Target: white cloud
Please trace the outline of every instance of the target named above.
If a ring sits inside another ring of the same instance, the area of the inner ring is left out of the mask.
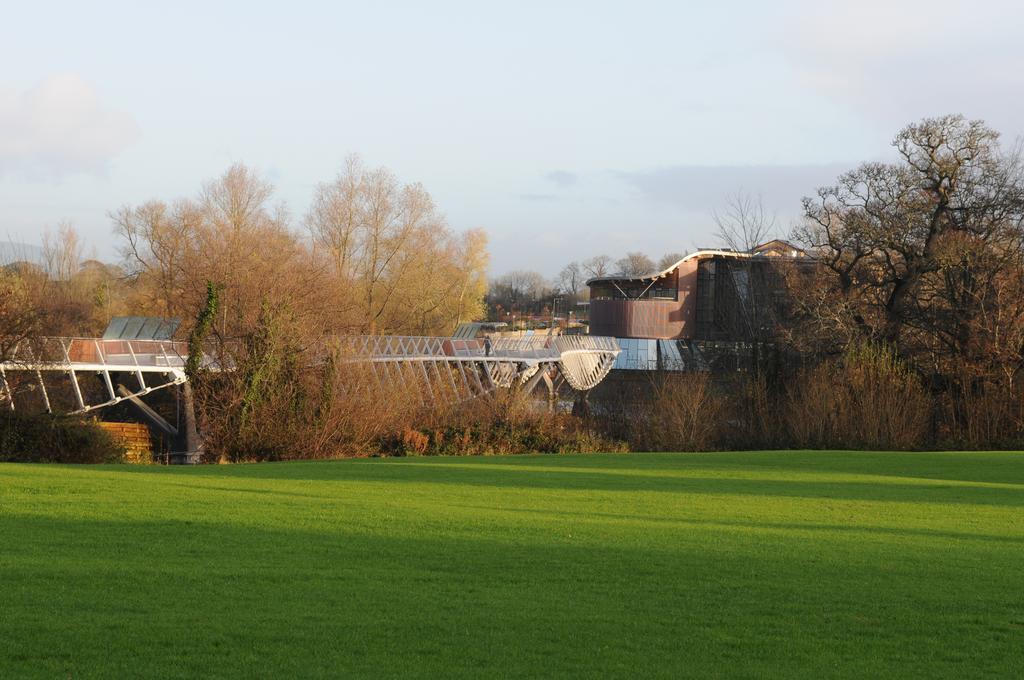
[[[1024,111],[1024,52],[1020,48],[1019,28],[1024,22],[1024,5],[1016,1],[980,0],[971,3],[928,0],[862,0],[856,3],[801,3],[796,18],[781,35],[783,51],[809,86],[826,96],[865,113],[892,132],[917,118],[955,113],[986,120],[1010,136],[1024,133],[1019,121]]]
[[[34,177],[56,178],[73,173],[103,173],[111,159],[136,140],[139,134],[138,125],[130,115],[105,108],[95,89],[87,82],[75,75],[61,75],[49,78],[29,90],[21,92],[0,89],[0,173],[15,172]]]
[[[835,163],[816,165],[782,165],[714,166],[681,165],[636,172],[620,172],[615,175],[630,185],[646,200],[694,213],[707,213],[725,206],[727,201],[739,190],[760,198],[766,208],[786,215],[799,212],[802,196],[813,196],[819,187],[833,185],[840,174],[855,167],[856,163]]]
[[[576,184],[578,178],[576,174],[562,170],[557,170],[546,173],[545,177],[548,181],[552,182],[561,188],[567,188]]]

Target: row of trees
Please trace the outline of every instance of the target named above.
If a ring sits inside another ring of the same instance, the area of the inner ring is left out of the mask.
[[[803,201],[803,218],[790,237],[814,257],[813,266],[750,269],[747,279],[753,284],[754,271],[782,273],[786,296],[751,296],[737,308],[744,316],[735,333],[755,350],[751,383],[764,394],[764,422],[781,423],[781,404],[798,404],[804,419],[788,417],[789,435],[765,435],[760,445],[853,445],[885,446],[883,439],[866,439],[854,430],[872,428],[903,408],[907,419],[898,427],[885,428],[892,446],[961,445],[974,447],[1015,446],[1024,440],[1024,392],[1020,380],[1024,362],[1024,169],[1020,144],[1002,147],[998,133],[981,122],[950,116],[920,121],[901,130],[893,141],[898,161],[865,163]],[[757,208],[736,212],[734,237],[745,238],[764,222]],[[744,404],[727,420],[758,412],[753,404]],[[805,426],[825,428],[811,436]]]
[[[274,187],[246,166],[236,164],[219,177],[203,184],[196,196],[169,202],[155,200],[116,210],[110,214],[124,257],[119,264],[106,264],[84,256],[84,245],[70,224],[44,236],[43,255],[6,266],[0,275],[0,317],[6,338],[29,335],[82,335],[99,333],[111,316],[119,314],[150,315],[183,319],[185,333],[203,304],[210,281],[218,287],[220,304],[214,332],[224,338],[240,337],[253,328],[264,309],[293,318],[307,337],[344,333],[449,334],[459,322],[482,317],[487,265],[486,237],[481,231],[451,232],[426,190],[420,184],[402,184],[386,168],[367,168],[353,157],[336,179],[316,186],[309,214],[296,222],[274,198]]]
[[[639,276],[663,270],[677,262],[684,256],[679,253],[667,253],[656,262],[641,252],[630,252],[616,260],[606,255],[600,255],[581,261],[572,261],[560,270],[554,278],[550,279],[538,272],[529,270],[514,270],[491,280],[488,288],[487,301],[491,318],[503,318],[512,314],[527,315],[546,315],[552,312],[551,306],[557,300],[559,304],[557,311],[563,313],[575,309],[577,303],[587,300],[588,292],[586,281],[592,278],[617,274],[625,276]]]
[[[998,142],[999,134],[982,123],[952,116],[909,125],[893,142],[902,160],[896,164],[868,163],[840,177],[837,185],[820,189],[816,198],[804,199],[805,220],[794,236],[819,256],[821,280],[812,297],[801,296],[803,316],[814,319],[819,330],[804,339],[822,352],[859,338],[892,346],[902,358],[926,370],[944,375],[970,367],[986,371],[999,364],[1010,374],[1020,370],[1024,304],[1020,283],[1024,270],[1024,175],[1019,146],[1003,151]]]
[[[969,121],[959,115],[920,121],[903,129],[892,142],[900,160],[894,163],[866,163],[840,177],[837,183],[804,200],[804,220],[793,236],[820,258],[815,281],[793,291],[798,307],[784,339],[799,352],[815,357],[835,356],[856,342],[885,347],[918,376],[933,394],[942,394],[940,427],[964,433],[965,440],[984,443],[1016,441],[1024,431],[1020,377],[1024,364],[1024,166],[1019,143],[1004,149],[997,132],[980,121]]]
[[[130,302],[130,284],[124,280],[123,268],[86,257],[84,244],[71,224],[63,223],[54,231],[44,231],[42,248],[38,254],[32,252],[12,253],[8,256],[20,258],[0,268],[0,358],[9,356],[11,348],[26,338],[42,334],[55,335],[72,335],[95,334],[101,331],[111,316],[124,313]]]
[[[552,305],[556,299],[562,302],[561,311],[573,310],[579,302],[586,300],[589,292],[584,282],[592,278],[614,275],[637,277],[667,269],[685,257],[682,252],[668,252],[655,261],[642,252],[632,251],[617,259],[602,254],[583,260],[572,261],[563,267],[552,280],[535,271],[515,270],[490,280],[487,298],[490,318],[501,318],[515,314],[550,314]],[[712,213],[716,228],[714,235],[718,247],[747,252],[775,236],[776,230],[776,217],[767,212],[759,196],[740,190],[725,199],[723,208]]]
[[[339,176],[316,187],[309,213],[295,222],[273,198],[273,187],[244,166],[234,166],[190,198],[125,207],[112,214],[126,257],[119,267],[83,261],[82,245],[68,226],[46,242],[44,264],[9,267],[0,274],[1,352],[22,336],[98,332],[111,314],[126,313],[181,317],[190,326],[201,308],[210,343],[238,370],[216,376],[194,376],[207,430],[235,458],[267,446],[266,458],[283,455],[296,440],[318,441],[317,450],[329,455],[361,430],[383,436],[379,394],[339,367],[320,364],[323,375],[309,376],[307,358],[329,335],[345,333],[446,334],[460,321],[483,317],[486,291],[492,314],[540,313],[560,295],[559,314],[580,299],[586,278],[620,271],[633,276],[667,267],[681,257],[670,253],[659,264],[633,253],[616,262],[605,256],[567,265],[554,283],[530,272],[512,272],[486,286],[486,242],[479,232],[451,233],[423,186],[401,184],[392,174],[351,159]],[[729,413],[713,389],[678,389],[678,399],[708,395],[685,405],[697,433],[710,421],[752,435],[747,443],[700,434],[701,446],[872,445],[921,445],[925,440],[987,446],[1020,442],[1024,436],[1024,171],[1020,147],[1003,148],[998,133],[979,122],[951,115],[907,126],[894,140],[897,162],[864,164],[804,201],[804,218],[791,237],[816,258],[814,266],[793,269],[783,317],[747,305],[751,345],[765,348],[743,385],[729,387]],[[745,251],[772,235],[775,223],[755,199],[741,194],[717,215],[721,245]],[[678,409],[664,421],[678,422]]]
[[[236,164],[219,177],[204,183],[195,196],[123,207],[110,214],[124,257],[116,266],[84,260],[80,240],[69,225],[46,240],[42,262],[24,262],[4,268],[0,274],[0,351],[7,357],[19,339],[47,335],[97,335],[114,314],[147,315],[182,319],[181,337],[190,335],[200,318],[204,336],[195,342],[236,370],[212,375],[193,365],[189,371],[202,425],[213,455],[278,457],[284,449],[317,433],[316,455],[350,449],[355,438],[343,436],[342,424],[354,402],[333,399],[325,389],[341,380],[322,375],[324,351],[332,336],[356,333],[446,335],[461,322],[483,317],[486,285],[487,243],[482,231],[453,233],[421,184],[403,184],[385,168],[369,168],[353,157],[337,177],[316,187],[308,213],[296,221],[274,197],[274,186],[247,167]]]
[[[302,221],[305,233],[295,230],[284,207],[272,201],[274,187],[247,168],[236,164],[218,179],[205,183],[197,196],[167,204],[159,200],[121,208],[112,215],[123,244],[127,272],[140,296],[137,305],[158,315],[191,318],[202,303],[210,280],[220,285],[220,316],[214,329],[228,338],[251,328],[261,309],[269,308],[291,316],[312,336],[339,333],[437,334],[450,332],[459,322],[481,316],[486,278],[486,239],[482,231],[452,233],[427,192],[420,184],[401,184],[389,170],[366,168],[358,158],[350,158],[345,168],[334,180],[317,185],[309,212]]]
[[[1024,437],[1024,394],[1019,377],[1024,366],[1024,170],[1019,147],[1002,148],[998,133],[979,122],[949,116],[908,125],[894,140],[897,162],[863,164],[804,202],[804,219],[791,236],[816,258],[814,267],[793,267],[784,315],[764,324],[760,310],[752,340],[775,348],[756,363],[747,384],[730,389],[737,412],[703,419],[697,406],[686,409],[702,422],[751,422],[741,430],[764,435],[749,445],[839,446],[844,443],[873,446],[919,446],[928,442],[988,446],[1018,442]],[[299,266],[290,277],[259,260],[264,254],[229,241],[223,257],[254,258],[244,269],[200,270],[194,279],[226,281],[226,306],[217,316],[223,329],[256,329],[250,353],[234,360],[252,369],[238,372],[239,414],[253,413],[251,381],[277,375],[281,385],[297,385],[290,358],[302,349],[274,339],[277,328],[314,328],[295,337],[314,338],[326,324],[340,331],[445,332],[483,292],[482,272],[473,269],[473,238],[448,236],[420,187],[399,187],[383,171],[367,171],[354,162],[335,182],[320,186],[308,222],[315,246],[304,250],[281,240],[274,248]],[[631,254],[615,263],[603,257],[567,267],[555,285],[529,273],[513,272],[491,286],[489,303],[525,313],[553,292],[570,305],[586,277],[607,275],[612,267],[632,276],[659,269],[659,264]],[[196,204],[204,216],[195,233],[242,239],[228,215],[265,204],[233,186],[252,187],[252,177],[235,170],[204,190]],[[770,236],[775,224],[756,200],[741,196],[717,215],[721,245],[745,251]],[[324,290],[348,293],[348,299],[317,302],[337,318],[304,317],[304,296],[322,295]],[[263,208],[251,222],[263,241],[282,233],[278,215]],[[423,291],[420,284],[447,261],[453,267],[435,292]],[[315,399],[294,391],[277,409],[289,410]],[[163,281],[163,267],[140,267],[137,276]],[[415,280],[416,300],[403,300],[403,285]],[[197,292],[177,284],[174,294],[187,298]],[[201,239],[198,254],[220,252]],[[429,266],[416,270],[420,253],[429,255]],[[680,259],[669,253],[661,268]],[[769,363],[780,355],[797,361]],[[250,271],[267,266],[256,281]],[[307,419],[317,411],[300,411]]]

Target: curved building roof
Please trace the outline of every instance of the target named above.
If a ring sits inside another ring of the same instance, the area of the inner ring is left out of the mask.
[[[742,258],[752,256],[751,254],[729,250],[702,249],[687,255],[669,267],[661,271],[637,276],[630,276],[622,274],[615,274],[588,279],[585,283],[589,285],[593,283],[605,281],[642,281],[659,279],[666,276],[686,262],[695,258],[717,256],[726,256]]]
[[[780,248],[791,251],[786,257],[808,257],[808,253],[787,241],[776,239],[756,246],[749,252],[726,249],[701,249],[687,255],[666,269],[648,274],[637,276],[628,276],[620,274],[589,278],[584,285],[606,281],[642,281],[655,280],[667,276],[686,262],[693,259],[719,256],[739,258],[767,257],[770,251],[779,255]]]

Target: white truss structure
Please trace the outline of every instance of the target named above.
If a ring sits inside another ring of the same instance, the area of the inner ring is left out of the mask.
[[[34,386],[38,388],[46,410],[51,411],[51,398],[42,374],[55,372],[68,377],[75,403],[71,413],[84,413],[115,404],[127,398],[138,398],[156,390],[184,383],[186,379],[184,369],[187,347],[185,343],[144,340],[109,340],[93,338],[43,338],[19,343],[6,361],[0,363],[0,402],[5,401],[10,409],[16,408],[8,377],[10,373],[27,372],[35,376]],[[105,399],[88,404],[78,377],[84,374],[94,374],[101,377],[106,391]],[[138,386],[127,395],[118,394],[114,386],[114,374],[132,374]]]
[[[559,378],[578,391],[590,390],[608,375],[620,350],[615,338],[588,336],[529,336],[517,338],[496,338],[489,344],[483,339],[461,339],[441,337],[395,336],[355,336],[339,338],[334,349],[344,361],[368,362],[381,385],[416,392],[434,401],[460,401],[477,397],[498,389],[524,385],[529,392],[543,379],[551,389]]]
[[[422,403],[456,402],[481,396],[497,389],[522,385],[530,392],[542,379],[551,391],[560,379],[576,390],[589,391],[608,375],[620,350],[615,338],[587,336],[530,336],[519,338],[496,338],[490,343],[481,339],[397,336],[350,336],[336,339],[332,349],[342,361],[368,364],[382,389],[386,386],[418,394]],[[43,373],[57,373],[68,378],[74,398],[72,413],[85,413],[131,399],[136,399],[153,391],[187,382],[184,370],[187,353],[186,343],[146,340],[108,340],[92,338],[47,338],[21,343],[0,366],[0,402],[14,410],[15,400],[7,377],[13,373],[29,374],[47,411],[53,410]],[[107,392],[100,401],[88,402],[79,382],[79,375],[99,375]],[[134,391],[122,387],[115,389],[113,376],[134,375]],[[208,358],[205,366],[216,370],[216,365]]]

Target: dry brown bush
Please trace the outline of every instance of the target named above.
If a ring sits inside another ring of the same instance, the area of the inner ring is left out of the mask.
[[[1009,380],[991,379],[990,380],[958,381],[938,395],[937,441],[944,447],[976,449],[997,448],[1019,448],[1024,440],[1024,395],[1017,384]]]
[[[723,444],[731,449],[773,449],[787,446],[788,436],[780,408],[779,387],[768,379],[763,373],[744,375],[728,379],[724,388],[726,394],[723,418],[727,424],[722,433]]]
[[[492,394],[462,402],[446,402],[437,385],[418,384],[410,370],[403,381],[396,380],[398,367],[385,369],[338,349],[319,353],[305,351],[293,342],[279,311],[261,326],[261,331],[242,342],[222,347],[224,364],[234,366],[231,371],[200,373],[196,381],[196,393],[208,460],[276,460],[376,455],[484,455],[541,452],[557,453],[568,452],[621,451],[623,446],[596,433],[586,421],[566,414],[549,414],[542,400],[533,399],[517,390],[499,390]]]
[[[632,450],[669,451],[699,451],[717,448],[722,441],[726,411],[726,399],[715,391],[711,376],[706,373],[666,373],[651,378],[648,398],[624,405],[623,423]]]
[[[208,459],[221,460],[275,460],[329,458],[373,455],[379,452],[379,441],[409,428],[421,417],[422,405],[414,389],[389,384],[378,378],[370,364],[344,354],[312,354],[288,344],[260,348],[253,341],[234,348],[227,359],[235,368],[231,371],[203,374],[197,381],[197,400]]]
[[[816,448],[904,450],[920,448],[927,443],[932,406],[930,398],[917,377],[888,350],[869,345],[860,345],[848,351],[841,360],[827,362],[799,373],[790,384],[784,414],[791,447]]]
[[[498,391],[486,396],[439,408],[422,410],[414,417],[414,428],[380,440],[381,453],[399,455],[500,455],[530,453],[572,453],[621,452],[627,450],[623,442],[601,435],[591,422],[568,414],[549,412],[545,402],[513,389]]]

